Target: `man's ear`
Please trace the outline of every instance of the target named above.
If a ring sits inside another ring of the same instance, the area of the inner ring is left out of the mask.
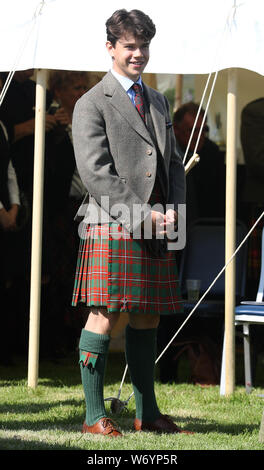
[[[109,41],[106,42],[106,47],[108,52],[112,58],[113,60],[114,58],[114,48],[113,44]]]

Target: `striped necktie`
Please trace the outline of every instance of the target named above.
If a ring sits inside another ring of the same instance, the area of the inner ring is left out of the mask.
[[[138,84],[134,83],[132,86],[132,87],[135,92],[135,106],[143,120],[144,122],[145,120],[145,114],[144,107],[143,98],[141,90],[141,86]]]

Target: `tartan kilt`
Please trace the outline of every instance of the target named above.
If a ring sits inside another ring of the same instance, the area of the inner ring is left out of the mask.
[[[172,314],[182,312],[182,306],[176,261],[174,251],[168,251],[165,257],[161,258],[153,257],[146,247],[143,239],[133,239],[132,235],[117,223],[92,225],[83,223],[83,235],[80,241],[72,300],[72,305],[76,306],[80,301],[87,306],[105,306],[109,313],[116,312],[121,312],[153,314]]]

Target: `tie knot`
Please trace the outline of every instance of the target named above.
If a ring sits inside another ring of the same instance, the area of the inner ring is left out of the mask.
[[[140,94],[142,93],[141,88],[141,86],[139,84],[135,83],[132,85],[133,90],[134,88],[135,93]]]

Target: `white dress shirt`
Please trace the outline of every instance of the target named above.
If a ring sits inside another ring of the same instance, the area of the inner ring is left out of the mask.
[[[113,69],[111,69],[112,74],[113,74],[122,86],[126,92],[133,103],[135,106],[135,100],[134,102],[135,96],[135,91],[131,88],[134,83],[140,84],[142,91],[143,89],[141,76],[136,82],[133,81],[129,78],[125,76],[123,76],[118,73]]]

